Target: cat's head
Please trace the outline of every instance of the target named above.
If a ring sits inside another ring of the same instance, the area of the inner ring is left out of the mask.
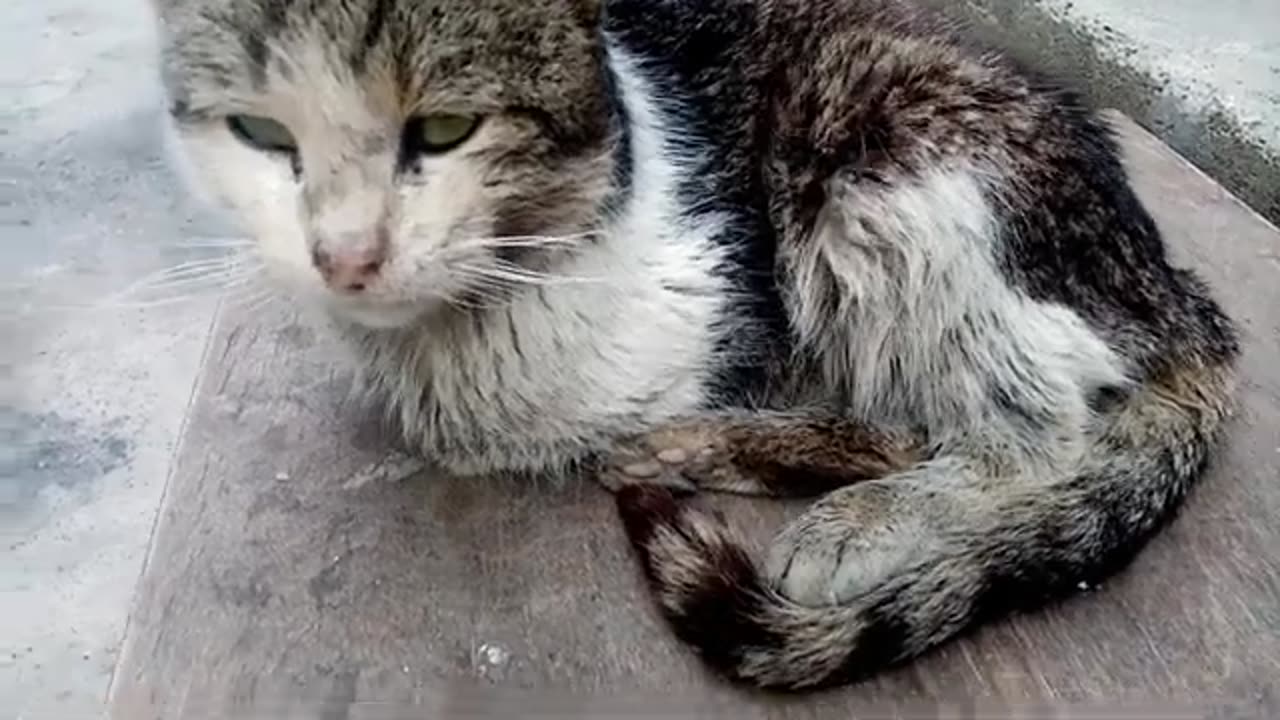
[[[494,290],[543,269],[552,254],[566,252],[596,224],[611,184],[613,136],[598,28],[599,0],[152,0],[160,19],[163,73],[179,154],[198,188],[229,209],[252,236],[269,268],[299,293],[329,305],[350,319],[372,326],[397,326],[479,297],[492,299]]]

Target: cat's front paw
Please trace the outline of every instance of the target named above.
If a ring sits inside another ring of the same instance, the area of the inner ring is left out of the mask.
[[[688,493],[696,492],[703,481],[715,477],[723,477],[734,471],[728,446],[722,435],[713,424],[694,421],[686,423],[676,423],[619,443],[604,463],[600,475],[600,482],[608,489],[615,492],[624,487],[639,485],[658,485]]]

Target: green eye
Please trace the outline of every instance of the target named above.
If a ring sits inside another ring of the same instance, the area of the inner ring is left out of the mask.
[[[297,153],[297,143],[290,131],[282,124],[269,118],[245,115],[228,116],[227,122],[233,133],[241,140],[252,147],[263,151]]]
[[[409,149],[419,154],[440,154],[452,150],[470,138],[480,124],[480,118],[475,116],[438,114],[413,118],[406,128],[406,142]]]

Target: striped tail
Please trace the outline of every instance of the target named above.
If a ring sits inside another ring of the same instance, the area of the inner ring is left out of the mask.
[[[786,598],[764,574],[742,540],[719,518],[662,487],[626,487],[617,494],[618,509],[661,610],[679,637],[694,647],[709,664],[734,680],[776,689],[803,689],[857,679],[913,657],[982,620],[1017,609],[1027,609],[1072,592],[1081,582],[1095,583],[1124,566],[1175,511],[1207,462],[1229,408],[1231,373],[1227,368],[1199,368],[1182,370],[1138,390],[1108,416],[1108,425],[1093,444],[1094,452],[1077,475],[1057,482],[1017,484],[993,503],[997,511],[970,527],[941,528],[934,549],[906,568],[844,603],[819,606],[801,605]]]

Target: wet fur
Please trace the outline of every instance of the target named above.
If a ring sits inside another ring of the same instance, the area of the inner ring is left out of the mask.
[[[587,463],[613,490],[658,602],[678,633],[727,674],[756,684],[799,689],[861,676],[918,654],[984,618],[1041,603],[1117,571],[1171,515],[1207,462],[1228,412],[1237,349],[1233,328],[1193,274],[1169,266],[1157,228],[1131,191],[1109,129],[1071,94],[964,42],[947,26],[891,0],[510,0],[159,1],[174,122],[198,178],[257,234],[264,253],[302,294],[327,307],[411,442],[455,472],[546,472]],[[819,497],[757,561],[727,527],[681,495],[695,489]],[[386,230],[397,257],[368,299],[333,299],[307,264],[307,247]],[[457,107],[492,116],[476,141],[425,168],[402,156],[401,128],[415,113]],[[298,125],[300,167],[264,161],[231,144],[220,119],[248,108]],[[496,303],[472,306],[463,267],[478,263],[578,281],[505,288]],[[469,237],[543,235],[546,246],[470,251]]]

